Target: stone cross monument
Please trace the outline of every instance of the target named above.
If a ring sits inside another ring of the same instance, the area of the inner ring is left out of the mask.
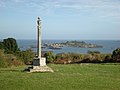
[[[39,21],[41,21],[39,16],[37,21],[38,27],[37,25],[38,33],[38,40],[37,53],[38,57],[41,61],[41,29],[40,31],[41,27],[41,22]]]
[[[38,24],[37,29],[37,34],[38,32],[37,39],[37,55],[33,60],[33,65],[31,69],[30,67],[30,72],[53,72],[53,70],[49,67],[46,65],[46,58],[45,57],[41,57],[41,24],[40,20],[41,22],[40,17],[38,17],[37,24]]]

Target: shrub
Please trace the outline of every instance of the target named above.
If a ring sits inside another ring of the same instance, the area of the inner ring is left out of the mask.
[[[2,59],[0,59],[0,68],[4,68],[7,67],[7,63]]]
[[[112,54],[112,59],[116,62],[120,62],[120,48],[118,48],[114,50]]]
[[[103,62],[106,63],[110,62],[108,63],[113,62],[114,62],[112,59],[111,55],[106,55]]]
[[[5,54],[3,50],[0,50],[0,67],[7,67],[16,66],[23,65],[23,62],[18,59],[17,57],[12,54]]]
[[[53,52],[49,51],[45,53],[44,56],[45,58],[46,56],[47,62],[47,63],[51,63],[55,61],[55,54]]]
[[[31,64],[35,55],[35,53],[30,49],[28,49],[24,51],[20,51],[16,53],[16,56],[20,59],[26,64]]]
[[[0,49],[3,49],[3,42],[0,41]]]
[[[100,51],[92,51],[88,50],[88,54],[100,54]]]

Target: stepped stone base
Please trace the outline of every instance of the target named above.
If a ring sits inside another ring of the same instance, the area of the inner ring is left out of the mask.
[[[34,66],[31,68],[29,68],[30,72],[54,72],[51,68],[46,65],[47,66]]]

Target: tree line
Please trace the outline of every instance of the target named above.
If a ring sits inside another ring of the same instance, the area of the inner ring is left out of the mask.
[[[68,52],[70,53],[63,53],[55,54],[52,52],[46,52],[44,55],[44,57],[48,58],[47,59],[48,64],[49,63],[63,64],[67,64],[71,63],[69,64],[74,63],[119,63],[120,61],[120,48],[115,49],[112,53],[113,54],[103,54],[98,51],[88,51],[88,54],[74,53]]]
[[[88,54],[74,53],[68,52],[70,53],[64,53],[54,54],[54,53],[50,51],[43,53],[42,54],[43,57],[46,57],[47,61],[47,63],[63,64],[82,63],[111,63],[111,62],[113,63],[120,62],[120,48],[115,49],[112,53],[113,54],[102,54],[98,51],[88,51]],[[0,42],[0,67],[4,67],[17,66],[27,64],[32,64],[33,59],[35,55],[35,52],[32,51],[32,49],[28,49],[23,51],[19,49],[16,39],[12,38],[8,38],[6,39],[2,39],[4,40]]]
[[[67,64],[71,63],[69,64],[76,63],[119,63],[120,61],[120,48],[118,48],[111,53],[113,54],[102,54],[98,51],[88,51],[88,54],[74,53],[69,52],[71,53],[60,53],[55,55],[55,54],[51,52],[47,52],[45,55],[45,58],[46,56],[48,62],[52,63],[61,64]]]

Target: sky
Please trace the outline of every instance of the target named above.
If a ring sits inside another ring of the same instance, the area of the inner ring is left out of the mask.
[[[37,19],[39,15],[41,19],[41,25],[42,39],[52,39],[59,40],[64,39],[64,40],[68,39],[77,40],[120,40],[120,0],[0,0],[0,39],[11,37],[18,39],[36,39],[37,37]]]

